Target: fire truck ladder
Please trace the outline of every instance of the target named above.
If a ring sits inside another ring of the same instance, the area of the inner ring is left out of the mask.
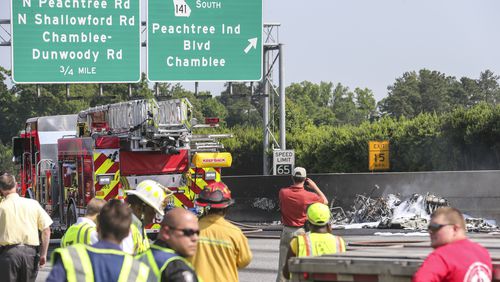
[[[131,140],[131,150],[147,150],[146,145],[149,141],[153,141],[159,144],[166,142],[181,148],[182,143],[187,143],[186,136],[190,134],[191,130],[191,126],[192,104],[186,99],[175,99],[157,102],[154,98],[147,100],[136,100],[99,106],[83,111],[79,113],[79,121],[85,121],[91,126],[95,115],[101,113],[108,125],[110,134]],[[108,132],[91,132],[99,134],[108,134]]]
[[[193,135],[190,141],[190,146],[193,152],[214,152],[219,151],[224,148],[224,145],[217,140],[227,138],[231,138],[234,136],[231,134],[200,134],[198,135]]]
[[[195,135],[191,133],[194,128],[214,127],[214,125],[198,124],[192,117],[192,105],[187,98],[181,99],[172,99],[157,102],[155,99],[143,100],[136,100],[99,106],[83,111],[79,113],[79,122],[86,121],[90,126],[97,116],[106,121],[109,128],[109,132],[92,132],[92,134],[111,134],[123,138],[127,138],[130,142],[130,149],[135,151],[148,150],[157,150],[161,148],[172,148],[175,150],[181,148],[190,149],[195,152],[216,152],[225,147],[218,140],[224,138],[231,138],[232,134],[205,134]]]

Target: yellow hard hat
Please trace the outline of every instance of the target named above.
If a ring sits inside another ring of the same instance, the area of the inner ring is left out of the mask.
[[[327,205],[320,203],[315,203],[310,205],[307,209],[307,218],[310,223],[317,226],[323,226],[325,225],[330,221],[331,215],[329,208]]]
[[[173,192],[159,183],[155,181],[151,180],[144,180],[139,183],[134,190],[127,190],[124,192],[128,195],[135,195],[140,199],[146,204],[153,208],[158,213],[163,216],[164,214],[164,207],[165,199],[169,196],[173,194]]]

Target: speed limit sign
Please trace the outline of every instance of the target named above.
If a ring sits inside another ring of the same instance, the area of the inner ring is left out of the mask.
[[[291,175],[294,168],[295,158],[294,154],[294,150],[275,150],[273,153],[273,174],[276,175]]]

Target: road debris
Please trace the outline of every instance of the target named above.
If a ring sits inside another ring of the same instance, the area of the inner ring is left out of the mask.
[[[356,195],[354,202],[349,211],[345,212],[341,207],[331,207],[333,227],[343,229],[366,228],[395,229],[418,230],[426,230],[430,219],[430,216],[437,208],[451,205],[447,199],[428,192],[424,195],[418,194],[414,194],[402,201],[398,195],[391,194],[373,199],[371,196],[378,187],[377,185],[368,195]],[[476,218],[465,215],[466,225],[469,232],[491,232],[500,230],[494,221],[481,218]]]

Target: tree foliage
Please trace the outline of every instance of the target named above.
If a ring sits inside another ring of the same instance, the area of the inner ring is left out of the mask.
[[[481,102],[496,104],[500,103],[500,87],[498,83],[499,76],[494,75],[489,69],[481,73],[478,79],[471,79],[463,76],[459,81],[454,77],[446,75],[437,71],[431,71],[424,68],[418,72],[405,72],[401,78],[397,78],[395,83],[388,87],[388,96],[380,101],[378,106],[383,115],[384,114],[395,117],[405,117],[412,118],[422,113],[443,113],[448,112],[457,107],[464,107],[468,108]]]
[[[406,72],[388,87],[388,96],[380,101],[377,106],[372,90],[365,88],[355,88],[351,90],[341,83],[322,82],[318,84],[306,81],[292,84],[286,88],[286,117],[287,147],[296,151],[296,164],[304,166],[313,172],[368,172],[368,140],[390,140],[390,171],[500,169],[500,95],[499,76],[488,70],[481,73],[477,79],[463,77],[458,80],[439,72],[424,69],[417,72]],[[213,97],[209,92],[195,94],[178,84],[167,83],[149,84],[144,73],[140,82],[131,84],[132,98],[150,98],[156,94],[158,99],[187,97],[194,106],[194,117],[203,123],[203,117],[219,117],[224,121],[216,131],[223,133],[232,133],[234,137],[223,141],[224,145],[233,155],[233,167],[224,170],[226,174],[262,174],[263,138],[262,114],[263,102],[263,84],[258,84],[254,92],[247,83],[232,83],[232,92],[228,83],[222,94]],[[28,118],[39,116],[69,114],[97,105],[129,100],[129,86],[125,84],[103,84],[101,96],[98,84],[74,84],[70,86],[70,98],[66,96],[66,85],[40,85],[40,98],[35,85],[14,85],[9,89],[6,81],[10,76],[10,71],[0,68],[0,169],[13,169],[11,161],[11,138],[18,135]],[[272,113],[270,123],[273,136],[279,136],[277,131],[278,115]],[[272,112],[277,114],[278,98],[272,90],[269,94]]]

